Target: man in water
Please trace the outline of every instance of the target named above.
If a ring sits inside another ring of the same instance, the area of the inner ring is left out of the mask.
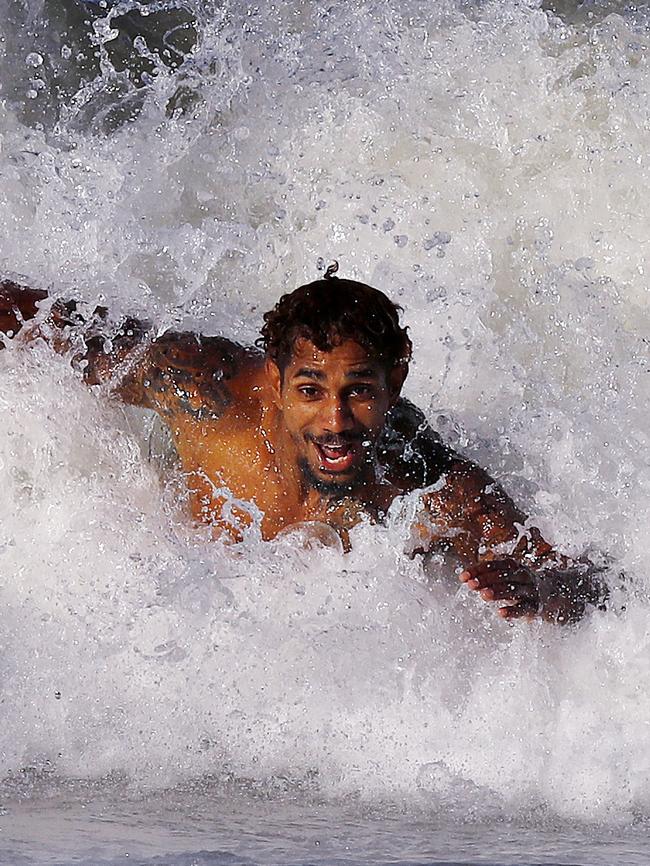
[[[28,339],[45,338],[56,351],[68,354],[90,386],[109,382],[114,393],[125,402],[157,411],[169,427],[186,477],[194,516],[239,541],[252,521],[250,512],[229,502],[225,489],[237,500],[252,503],[261,514],[261,533],[266,540],[297,524],[311,524],[315,531],[336,531],[347,548],[350,529],[365,515],[380,522],[396,497],[420,489],[420,512],[413,530],[414,552],[443,552],[459,564],[460,580],[486,600],[498,602],[500,615],[507,619],[538,617],[557,622],[577,621],[591,605],[603,605],[607,591],[588,562],[571,561],[556,553],[499,486],[483,470],[445,446],[417,408],[399,396],[411,357],[411,341],[399,321],[399,309],[381,291],[359,282],[336,278],[332,265],[324,277],[283,296],[265,316],[259,344],[263,351],[245,348],[225,338],[171,332],[155,337],[148,323],[128,318],[112,328],[103,307],[84,320],[73,301],[49,303],[46,292],[29,289],[10,281],[0,282],[0,331],[13,337],[28,319],[38,318],[25,332]]]

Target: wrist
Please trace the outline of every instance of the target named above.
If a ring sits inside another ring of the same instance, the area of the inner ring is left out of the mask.
[[[608,594],[606,585],[595,579],[593,570],[579,565],[568,569],[546,568],[535,572],[535,576],[539,600],[539,614],[544,620],[561,624],[578,622],[585,614],[588,604],[603,609]]]

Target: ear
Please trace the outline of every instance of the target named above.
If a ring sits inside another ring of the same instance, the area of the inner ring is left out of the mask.
[[[265,370],[266,376],[271,388],[274,400],[279,405],[282,398],[282,375],[280,370],[276,363],[268,357],[265,362]]]
[[[399,398],[403,384],[408,373],[408,363],[401,363],[392,368],[389,374],[388,383],[391,405],[395,404]]]

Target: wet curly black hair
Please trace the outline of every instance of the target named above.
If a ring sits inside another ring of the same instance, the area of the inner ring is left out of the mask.
[[[401,308],[380,291],[360,282],[332,277],[329,268],[326,277],[302,286],[282,296],[274,308],[265,314],[261,336],[255,343],[283,370],[291,358],[295,342],[301,338],[311,341],[320,351],[329,351],[350,338],[366,349],[370,355],[382,361],[389,370],[400,365],[406,366],[410,360],[412,347],[406,327],[400,327],[399,316]]]

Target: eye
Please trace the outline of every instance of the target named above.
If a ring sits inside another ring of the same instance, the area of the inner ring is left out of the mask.
[[[320,392],[316,386],[312,385],[303,385],[298,387],[298,391],[307,398],[312,399],[318,396]]]
[[[364,399],[373,399],[375,396],[375,391],[374,387],[368,384],[357,384],[349,390],[349,396]]]

